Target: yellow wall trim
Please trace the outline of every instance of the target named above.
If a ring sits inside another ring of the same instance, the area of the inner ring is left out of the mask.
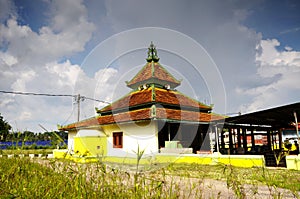
[[[177,163],[200,164],[209,165],[222,164],[226,164],[238,167],[244,167],[248,168],[255,167],[264,167],[265,165],[264,157],[261,155],[231,155],[211,154],[207,155],[187,154],[157,154],[154,156],[149,156],[141,158],[140,164],[168,163]],[[93,155],[85,156],[81,156],[77,154],[69,155],[64,155],[65,151],[61,150],[54,150],[54,158],[65,158],[73,160],[77,162],[93,162],[101,160],[101,161],[106,162],[118,163],[127,164],[136,164],[137,160],[133,157],[118,157]],[[300,165],[300,158],[299,163]]]

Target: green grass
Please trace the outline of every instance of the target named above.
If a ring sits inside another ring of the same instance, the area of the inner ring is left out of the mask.
[[[134,178],[134,174],[108,167],[101,163],[79,164],[66,161],[46,160],[43,164],[32,162],[29,158],[0,158],[0,198],[177,198],[177,193],[168,191],[173,185],[164,186],[164,182],[155,178],[147,178],[144,174],[140,174],[137,178]]]
[[[4,150],[0,150],[0,154],[6,155],[11,154],[17,155],[22,154],[26,155],[31,154],[49,154],[53,153],[53,149],[6,149]]]
[[[298,198],[297,192],[300,191],[300,172],[283,169],[278,170],[261,168],[238,168],[226,165],[214,165],[210,166],[194,164],[173,164],[160,167],[156,165],[158,169],[147,172],[138,172],[134,170],[135,165],[123,165],[123,169],[116,169],[115,165],[111,167],[100,162],[94,163],[80,164],[68,161],[54,160],[47,160],[23,158],[0,158],[0,198],[204,198],[203,193],[204,189],[201,185],[204,179],[211,179],[222,180],[226,182],[227,188],[232,190],[236,198],[245,198],[246,194],[243,185],[246,184],[252,185],[255,195],[255,189],[261,185],[266,185],[270,191],[270,195],[276,198],[280,193],[275,190],[279,187],[289,189]],[[212,193],[211,198],[215,198],[220,197],[218,193]],[[140,165],[140,170],[144,165]],[[124,169],[129,167],[133,169]]]

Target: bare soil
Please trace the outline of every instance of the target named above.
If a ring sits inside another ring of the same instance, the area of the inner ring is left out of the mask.
[[[166,187],[180,187],[180,193],[179,198],[199,198],[200,195],[202,199],[203,198],[226,198],[228,199],[241,198],[269,199],[274,198],[291,199],[300,198],[300,192],[294,193],[287,189],[273,187],[269,187],[265,185],[250,184],[236,185],[227,186],[227,182],[225,180],[203,179],[187,177],[173,176],[168,175],[164,177]],[[45,159],[34,159],[34,161],[46,166],[50,167],[49,160]],[[161,176],[155,176],[155,178],[158,179],[162,179]],[[153,178],[154,176],[150,176],[148,177]],[[236,187],[235,190],[231,187]],[[175,182],[176,186],[174,186]]]

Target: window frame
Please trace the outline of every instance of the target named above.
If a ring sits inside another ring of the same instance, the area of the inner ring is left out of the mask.
[[[113,132],[113,137],[112,135],[113,139],[113,148],[123,148],[123,132]]]

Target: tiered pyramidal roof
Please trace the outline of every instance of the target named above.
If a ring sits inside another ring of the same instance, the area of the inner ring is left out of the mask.
[[[155,47],[151,41],[150,47],[148,48],[148,52],[147,63],[137,74],[133,79],[128,82],[126,82],[128,87],[133,88],[131,89],[136,89],[145,84],[149,84],[149,85],[153,84],[158,87],[162,87],[163,86],[168,87],[171,89],[173,89],[180,85],[180,81],[175,78],[163,67],[159,64],[159,57],[157,56],[157,52]]]
[[[197,101],[179,92],[175,88],[180,85],[180,81],[173,77],[164,67],[159,64],[159,58],[155,47],[151,41],[148,51],[147,63],[130,81],[126,82],[128,87],[129,87],[133,90],[123,97],[109,105],[101,109],[96,109],[98,116],[62,127],[62,130],[87,127],[91,126],[102,125],[125,122],[156,119],[161,120],[184,122],[208,123],[213,120],[221,119],[221,116],[211,113],[212,107]]]

